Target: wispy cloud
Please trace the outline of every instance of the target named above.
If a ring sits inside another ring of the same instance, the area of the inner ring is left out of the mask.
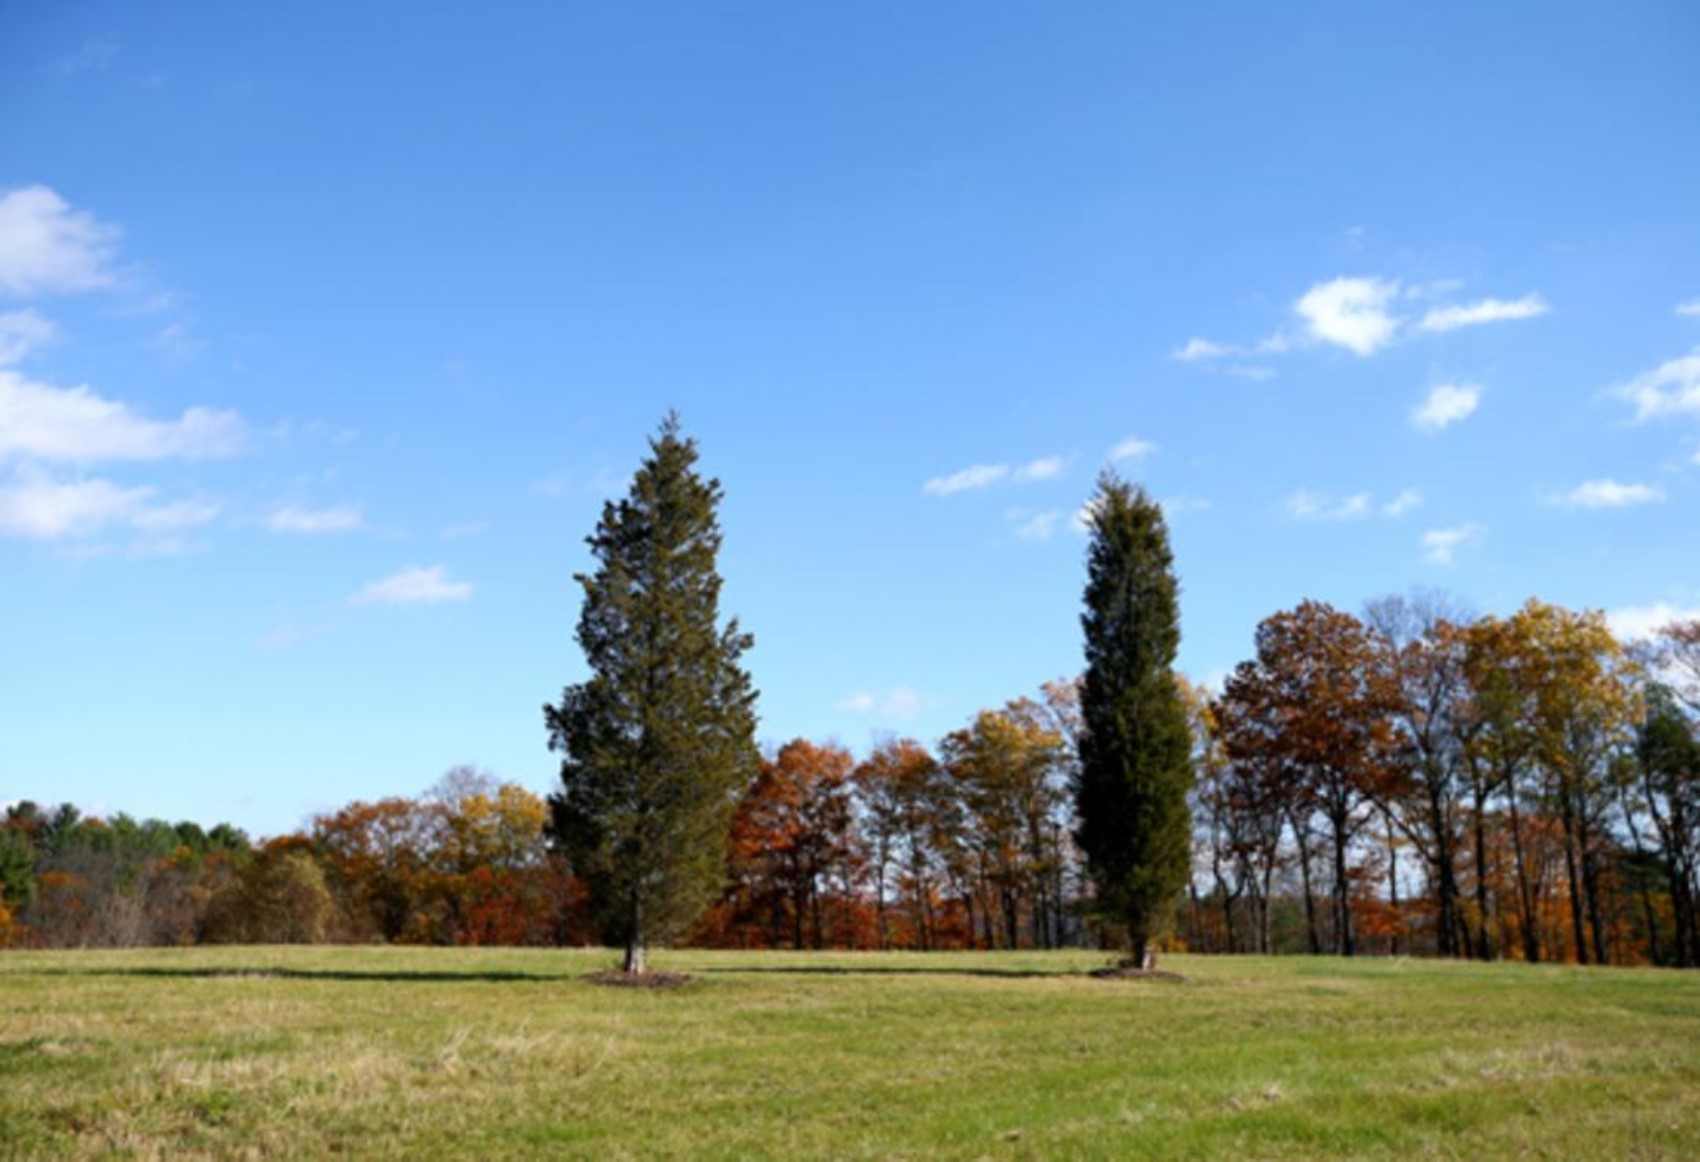
[[[1688,355],[1669,361],[1611,390],[1611,394],[1630,401],[1635,407],[1635,420],[1639,422],[1680,414],[1700,415],[1700,347]]]
[[[1464,327],[1504,321],[1512,321],[1537,317],[1548,313],[1551,307],[1537,294],[1531,293],[1517,300],[1504,300],[1490,297],[1469,304],[1440,306],[1429,310],[1417,326],[1421,331],[1441,333]]]
[[[1059,476],[1067,466],[1067,459],[1058,455],[1038,459],[1019,465],[999,464],[976,464],[953,473],[928,479],[923,485],[922,492],[927,495],[947,496],[966,491],[985,489],[1004,482],[1023,483],[1042,481]]]
[[[449,581],[445,566],[438,566],[409,568],[377,581],[371,582],[350,598],[352,604],[412,605],[469,600],[475,588],[472,583]]]
[[[13,312],[0,312],[0,367],[8,366],[22,361],[34,350],[48,343],[54,338],[56,330],[52,322],[35,311],[27,309]]]
[[[1237,353],[1235,349],[1198,337],[1191,337],[1186,344],[1173,352],[1171,357],[1179,361],[1190,362],[1213,359],[1226,355]]]
[[[1663,493],[1657,487],[1640,483],[1621,483],[1609,477],[1584,482],[1568,492],[1552,497],[1553,503],[1565,506],[1592,509],[1622,508],[1657,502],[1664,499]]]
[[[1700,298],[1686,303],[1679,304],[1675,309],[1674,313],[1679,316],[1700,317]]]
[[[1341,521],[1361,519],[1370,515],[1372,498],[1370,493],[1364,492],[1341,498],[1337,498],[1307,490],[1299,490],[1288,497],[1285,504],[1288,515],[1296,520]]]
[[[137,415],[124,404],[95,395],[87,386],[64,389],[26,379],[15,371],[0,370],[0,458],[19,455],[64,462],[145,461],[180,458],[192,460],[228,457],[240,451],[246,438],[245,425],[235,412],[191,407],[175,420],[152,420]]]
[[[286,505],[275,511],[266,522],[268,528],[274,532],[298,534],[317,534],[351,531],[362,528],[363,518],[359,508],[344,506],[321,509],[312,509],[294,505]]]
[[[86,537],[118,526],[155,534],[207,523],[216,517],[220,507],[214,502],[200,500],[157,503],[158,490],[148,486],[123,487],[101,478],[59,481],[34,468],[24,468],[9,485],[0,487],[0,534],[40,540]]]
[[[1006,513],[1006,518],[1012,525],[1014,534],[1023,539],[1044,541],[1051,539],[1061,522],[1063,515],[1062,510],[1050,510],[1036,511],[1029,509],[1014,509]]]
[[[38,294],[81,291],[112,286],[116,278],[109,267],[118,235],[117,228],[99,223],[88,212],[76,211],[56,193],[43,185],[15,188],[0,195],[0,294],[29,298]]]
[[[1485,527],[1474,522],[1455,527],[1431,529],[1424,532],[1421,539],[1425,559],[1431,563],[1450,567],[1456,563],[1456,552],[1464,545],[1479,540],[1485,532]]]
[[[1309,335],[1317,340],[1343,347],[1360,356],[1371,355],[1392,341],[1400,321],[1386,309],[1398,294],[1398,283],[1372,278],[1338,278],[1312,287],[1295,305],[1295,311],[1305,320]]]
[[[1437,432],[1468,417],[1476,411],[1484,390],[1477,384],[1443,384],[1430,389],[1422,404],[1412,411],[1412,422],[1419,429],[1430,433]]]
[[[1338,496],[1309,489],[1301,489],[1289,494],[1282,505],[1289,518],[1300,521],[1339,522],[1361,520],[1375,515],[1394,520],[1421,506],[1425,498],[1415,488],[1405,488],[1389,500],[1377,505],[1373,494],[1367,491]]]
[[[1012,475],[1013,480],[1023,482],[1038,481],[1054,478],[1062,473],[1067,463],[1066,458],[1059,456],[1052,456],[1034,460],[1014,468]]]
[[[1119,442],[1110,449],[1108,457],[1111,462],[1116,463],[1143,458],[1156,452],[1158,446],[1149,441],[1133,437],[1129,437]]]
[[[83,42],[76,51],[59,60],[59,71],[68,75],[83,73],[105,72],[113,65],[120,51],[120,46],[117,42],[101,39],[91,39]]]
[[[923,494],[945,496],[964,491],[987,488],[1006,479],[1011,472],[1007,464],[977,464],[950,474],[929,479],[923,486]]]
[[[1390,518],[1398,518],[1419,507],[1424,503],[1424,498],[1418,490],[1409,488],[1403,490],[1392,500],[1384,504],[1381,510],[1384,515]]]
[[[1302,326],[1294,331],[1278,331],[1251,345],[1228,344],[1196,336],[1170,354],[1179,361],[1206,363],[1227,358],[1252,358],[1275,355],[1325,344],[1340,347],[1367,358],[1403,337],[1416,332],[1437,334],[1463,327],[1539,316],[1551,309],[1537,293],[1513,300],[1486,298],[1463,304],[1438,304],[1430,307],[1416,323],[1395,311],[1400,300],[1427,301],[1457,288],[1456,280],[1439,280],[1406,286],[1393,279],[1353,276],[1315,283],[1292,306]],[[1231,373],[1253,378],[1267,378],[1274,373],[1266,367],[1253,365],[1223,368]]]
[[[918,694],[905,686],[898,686],[887,692],[859,691],[844,698],[835,704],[837,709],[860,715],[874,715],[882,718],[907,720],[916,716],[922,705],[922,700]]]

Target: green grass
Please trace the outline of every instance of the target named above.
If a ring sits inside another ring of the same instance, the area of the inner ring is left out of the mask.
[[[1092,980],[1081,971],[1105,962],[1093,954],[660,954],[655,967],[693,971],[697,981],[673,992],[601,988],[578,978],[612,962],[604,952],[315,947],[0,954],[0,1156],[288,1156],[698,1158],[1700,1158],[1700,974],[1419,962],[1169,958],[1186,983]]]

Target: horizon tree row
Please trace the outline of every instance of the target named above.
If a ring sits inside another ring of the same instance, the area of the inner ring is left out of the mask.
[[[1182,891],[1178,945],[1202,952],[1366,952],[1594,963],[1700,964],[1696,903],[1700,848],[1700,623],[1674,624],[1633,650],[1614,640],[1600,617],[1533,601],[1509,616],[1471,618],[1430,597],[1374,601],[1361,618],[1309,601],[1260,625],[1256,653],[1216,693],[1185,683],[1194,768],[1192,881]],[[1094,915],[1074,811],[1081,718],[1079,681],[1060,680],[975,718],[931,747],[911,738],[887,738],[859,760],[840,744],[797,739],[769,749],[733,804],[716,902],[682,937],[693,943],[745,948],[1037,949],[1103,943],[1111,934]],[[596,938],[583,881],[547,829],[547,804],[532,792],[462,767],[420,797],[352,803],[258,846],[233,827],[83,817],[73,808],[14,804],[0,825],[0,943],[58,947],[250,941],[585,944]]]

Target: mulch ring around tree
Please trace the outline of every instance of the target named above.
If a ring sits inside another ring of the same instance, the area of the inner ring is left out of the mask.
[[[1148,980],[1178,984],[1187,982],[1187,978],[1181,974],[1155,968],[1145,968],[1131,964],[1118,964],[1092,970],[1089,975],[1094,979],[1111,980]]]
[[[682,987],[695,979],[691,974],[678,972],[654,972],[632,973],[615,970],[586,974],[583,979],[590,983],[613,987],[656,989],[669,989]]]

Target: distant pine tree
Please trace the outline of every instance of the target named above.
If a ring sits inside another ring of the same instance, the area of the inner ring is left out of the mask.
[[[1179,643],[1178,588],[1162,509],[1142,491],[1106,472],[1090,507],[1090,541],[1084,617],[1086,667],[1081,694],[1080,767],[1076,785],[1077,831],[1101,917],[1126,925],[1132,964],[1147,968],[1153,961],[1153,945],[1171,921],[1175,901],[1191,874],[1191,825],[1188,797],[1193,781],[1187,713],[1172,669]]]
[[[738,659],[753,643],[734,620],[719,628],[719,482],[696,475],[696,441],[680,438],[677,415],[668,415],[623,500],[607,503],[589,544],[599,565],[593,576],[577,575],[585,595],[576,635],[592,673],[588,681],[565,688],[559,705],[544,708],[551,750],[562,754],[560,793],[551,797],[553,835],[587,885],[605,940],[625,947],[625,971],[643,973],[646,948],[682,934],[723,887],[728,834],[735,806],[759,768],[754,738],[756,693]]]

